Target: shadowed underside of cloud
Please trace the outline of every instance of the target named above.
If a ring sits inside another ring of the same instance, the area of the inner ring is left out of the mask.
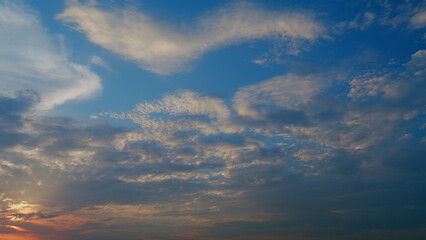
[[[181,91],[173,95],[167,95],[156,103],[141,103],[132,111],[121,114],[104,113],[104,115],[122,119],[130,119],[141,126],[142,133],[134,138],[159,141],[166,145],[183,141],[178,135],[184,134],[185,139],[200,140],[202,135],[216,135],[217,139],[224,135],[244,135],[247,142],[249,138],[252,144],[256,144],[255,138],[275,136],[287,141],[305,141],[332,148],[355,149],[365,149],[386,141],[411,136],[406,134],[413,121],[418,125],[424,113],[421,109],[425,98],[424,68],[425,58],[424,49],[412,54],[411,60],[399,68],[382,75],[371,71],[348,80],[348,91],[345,95],[335,96],[324,93],[337,81],[320,75],[299,75],[289,74],[276,77],[253,85],[240,88],[235,94],[232,108],[222,100],[187,91]]]
[[[385,73],[372,71],[346,80],[347,92],[339,96],[327,95],[327,90],[336,82],[321,75],[304,75],[288,74],[238,89],[231,104],[222,99],[184,90],[166,95],[160,100],[138,104],[132,111],[120,114],[102,114],[122,119],[130,119],[140,125],[140,129],[123,129],[100,123],[84,124],[68,118],[33,116],[29,110],[41,100],[35,92],[23,91],[0,97],[0,134],[5,137],[0,142],[0,204],[2,218],[1,231],[8,234],[34,234],[45,239],[93,239],[136,239],[140,238],[169,239],[247,239],[280,239],[284,238],[355,239],[404,239],[400,236],[408,233],[412,239],[420,239],[426,223],[424,199],[425,175],[424,105],[425,101],[425,58],[424,49],[414,53],[408,62]]]
[[[130,119],[141,126],[140,132],[129,132],[118,137],[117,151],[137,155],[137,157],[122,156],[117,159],[123,164],[132,164],[133,168],[118,167],[114,169],[121,189],[136,184],[141,184],[130,193],[148,204],[155,199],[159,205],[165,204],[173,209],[166,213],[160,211],[156,213],[162,216],[171,214],[183,221],[183,216],[192,216],[190,225],[197,226],[197,230],[170,233],[171,238],[196,239],[214,237],[221,239],[268,239],[296,238],[307,239],[373,239],[380,238],[399,239],[407,233],[414,239],[421,239],[421,232],[426,224],[424,203],[418,200],[424,196],[423,187],[425,146],[423,125],[425,96],[424,67],[425,62],[424,49],[412,54],[410,61],[384,74],[373,70],[366,74],[346,79],[347,92],[340,96],[326,95],[327,89],[337,83],[320,75],[283,75],[243,88],[236,92],[232,107],[223,100],[186,91],[165,95],[161,100],[139,104],[130,112],[119,114],[101,114],[121,119]],[[181,202],[172,204],[160,203],[164,192]],[[155,187],[159,191],[146,193],[145,186]],[[135,200],[130,198],[124,202],[129,205]],[[408,210],[409,204],[414,210]]]
[[[387,69],[374,70],[342,80],[330,78],[329,74],[286,74],[240,88],[231,101],[186,90],[168,94],[156,101],[139,103],[133,110],[118,114],[104,112],[101,116],[132,120],[139,125],[139,129],[127,129],[96,122],[88,124],[67,118],[32,115],[31,109],[44,101],[44,92],[22,91],[0,96],[0,235],[33,239],[103,239],[257,239],[408,239],[423,240],[426,223],[426,180],[425,112],[426,96],[426,51],[418,50],[407,63]],[[189,52],[179,52],[170,59],[183,57],[188,60],[215,46],[243,39],[268,36],[274,33],[284,37],[273,23],[269,32],[242,33],[240,28],[233,36],[227,26],[221,30],[226,35],[206,43],[203,34],[211,34],[228,23],[251,16],[264,27],[274,19],[288,18],[277,13],[266,16],[265,10],[253,9],[252,5],[236,4],[216,12],[202,20],[193,36],[201,39],[194,43],[197,49],[192,49],[179,41],[180,35],[176,36],[176,42],[166,42],[167,52],[176,45]],[[110,21],[123,21],[131,27],[136,18],[154,39],[165,37],[174,32],[149,22],[144,15],[128,10],[110,13],[73,2],[60,18],[92,15],[95,24],[103,18],[107,31],[111,30]],[[159,65],[146,54],[133,59],[156,69]],[[319,36],[303,33],[290,33],[289,38],[314,39]],[[148,44],[145,49],[157,59],[163,52]],[[345,91],[337,95],[329,92],[337,84],[345,84]],[[25,8],[0,4],[15,14]],[[33,75],[40,71],[30,60],[28,67]],[[290,32],[288,21],[280,31]],[[18,16],[33,16],[25,11]],[[234,16],[228,15],[231,10],[239,13]],[[146,44],[146,38],[134,44]],[[129,35],[132,41],[139,35]]]
[[[422,50],[414,54],[408,63],[386,74],[371,73],[347,80],[348,90],[346,96],[327,96],[324,92],[335,83],[319,75],[283,75],[254,85],[241,88],[235,95],[232,105],[221,99],[186,91],[170,94],[157,101],[141,103],[132,111],[121,114],[102,114],[118,118],[128,118],[141,125],[140,129],[122,129],[99,123],[87,125],[68,118],[32,116],[28,111],[39,99],[34,92],[21,92],[0,98],[0,133],[10,140],[0,142],[0,206],[3,217],[1,231],[8,234],[18,234],[20,228],[27,230],[19,234],[33,234],[50,239],[255,239],[344,239],[400,239],[405,233],[413,239],[421,239],[422,230],[426,224],[424,198],[426,149],[422,129],[424,113],[421,109],[425,102],[424,55]],[[418,135],[411,135],[414,128]]]
[[[70,61],[60,43],[60,37],[55,38],[48,35],[37,16],[37,14],[23,4],[10,1],[2,1],[0,4],[0,45],[2,46],[0,50],[0,69],[1,77],[0,81],[2,90],[8,90],[9,91],[27,89],[35,90],[39,92],[41,100],[36,107],[39,109],[46,110],[70,100],[85,98],[90,97],[101,89],[100,78],[86,66],[77,64]]]
[[[288,12],[279,12],[267,10],[248,2],[239,2],[227,6],[201,18],[189,28],[179,29],[164,25],[144,14],[132,9],[126,9],[111,11],[107,11],[88,4],[82,4],[77,1],[72,1],[64,12],[56,16],[62,21],[73,24],[77,30],[85,33],[90,41],[124,57],[137,62],[145,69],[160,74],[169,74],[185,69],[188,62],[197,58],[206,52],[218,47],[254,39],[272,38],[281,41],[313,41],[321,37],[324,33],[324,27],[307,14]]]

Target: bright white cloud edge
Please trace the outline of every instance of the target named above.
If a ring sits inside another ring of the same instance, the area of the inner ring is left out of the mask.
[[[29,7],[21,3],[3,2],[0,5],[0,32],[2,32],[0,39],[0,72],[2,76],[0,80],[3,91],[13,91],[25,89],[37,90],[41,97],[41,102],[35,107],[40,110],[47,110],[71,100],[88,98],[92,96],[101,89],[101,81],[98,75],[91,71],[89,67],[74,63],[70,61],[65,50],[62,46],[61,40],[61,36],[52,37],[46,31],[36,13],[32,11]]]
[[[77,30],[85,33],[90,41],[128,59],[139,63],[142,68],[160,74],[166,75],[186,69],[189,62],[199,57],[204,53],[218,47],[253,39],[272,38],[293,41],[303,40],[312,41],[322,36],[324,32],[324,27],[307,14],[288,12],[279,12],[267,10],[248,2],[240,2],[229,5],[199,19],[191,28],[177,29],[161,24],[144,14],[133,9],[123,9],[112,11],[105,11],[92,4],[82,4],[77,1],[70,1],[65,11],[56,17],[67,23],[72,23]]]

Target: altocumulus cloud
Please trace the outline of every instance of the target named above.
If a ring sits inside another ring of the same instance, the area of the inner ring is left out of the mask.
[[[5,219],[1,227],[13,232],[8,226],[16,226],[46,238],[55,239],[56,235],[66,235],[68,239],[132,239],[136,237],[167,239],[189,239],[212,238],[237,239],[255,235],[263,239],[297,235],[304,231],[303,239],[323,235],[330,239],[358,239],[364,235],[374,239],[374,231],[390,239],[403,235],[417,239],[426,221],[424,217],[424,171],[425,140],[410,133],[413,129],[422,130],[424,95],[424,51],[417,51],[407,63],[385,74],[374,72],[347,79],[348,92],[341,96],[327,96],[324,92],[335,83],[318,75],[282,75],[236,91],[233,105],[221,99],[186,91],[165,95],[162,99],[137,105],[134,110],[121,114],[102,114],[118,118],[128,118],[141,125],[141,129],[124,129],[96,122],[88,125],[69,118],[34,116],[30,110],[40,100],[34,92],[20,92],[0,98],[1,134],[9,136],[9,142],[0,142],[0,156],[1,206]],[[160,130],[157,134],[150,133],[149,129]],[[281,97],[291,89],[292,95]]]
[[[248,2],[237,2],[204,16],[191,26],[193,28],[178,29],[162,24],[143,13],[132,9],[124,9],[112,11],[107,11],[90,4],[83,4],[78,1],[70,1],[65,11],[57,16],[62,21],[73,24],[74,28],[86,34],[90,41],[126,58],[138,62],[144,69],[161,74],[169,74],[185,69],[188,62],[199,57],[204,53],[218,47],[254,39],[260,39],[269,38],[289,41],[295,43],[299,41],[313,41],[324,36],[325,28],[308,14],[267,10]]]
[[[110,126],[98,119],[91,123],[80,122],[71,118],[34,115],[33,108],[46,105],[46,92],[22,91],[0,95],[0,208],[3,219],[0,223],[0,232],[5,235],[23,231],[32,239],[250,239],[422,239],[426,222],[425,190],[426,183],[424,107],[426,102],[425,69],[426,51],[413,51],[406,63],[366,71],[334,79],[323,72],[311,74],[289,73],[238,89],[231,101],[186,90],[167,94],[157,101],[142,102],[128,112],[99,114],[104,116],[133,121],[140,126],[134,129]],[[145,19],[145,15],[127,10],[111,13],[72,1],[60,19],[67,13],[90,14],[95,20],[124,19]],[[251,6],[236,4],[205,17],[207,26],[218,19],[233,20],[249,9],[253,15],[266,13]],[[238,38],[228,37],[200,50],[191,50],[189,60],[214,46],[253,37],[252,33],[244,35],[237,31]],[[35,16],[23,6],[5,4],[5,13],[28,17]],[[176,69],[163,65],[144,56],[135,60],[161,71]],[[290,38],[315,39],[316,35],[290,34]],[[24,69],[37,76],[32,59]],[[162,29],[142,21],[143,26],[164,34]],[[332,94],[337,85],[346,87],[338,94]],[[227,15],[233,7],[240,15]],[[211,34],[215,26],[205,27],[207,33]],[[203,36],[201,27],[194,36]],[[179,53],[170,59],[186,56]],[[226,26],[223,34],[230,36]],[[5,79],[11,78],[12,74],[5,74]],[[65,66],[74,66],[64,60]]]
[[[419,212],[424,212],[424,205],[419,199],[425,195],[420,190],[424,184],[424,147],[423,128],[425,95],[424,49],[412,54],[411,59],[397,68],[382,69],[378,71],[372,69],[361,75],[348,76],[345,81],[347,93],[337,96],[326,93],[342,79],[328,79],[323,75],[302,75],[290,74],[276,77],[254,85],[243,87],[235,94],[232,106],[219,99],[187,91],[181,91],[153,103],[142,103],[129,112],[120,114],[101,114],[123,119],[130,119],[141,125],[141,133],[131,132],[126,137],[128,143],[121,148],[126,149],[136,143],[151,146],[147,148],[139,147],[141,155],[152,154],[147,149],[163,149],[164,155],[155,155],[156,163],[163,162],[156,172],[128,175],[119,179],[131,183],[165,182],[172,179],[208,184],[204,194],[220,197],[227,196],[227,202],[220,203],[221,218],[207,221],[214,227],[207,228],[208,233],[216,237],[231,238],[244,235],[259,234],[280,236],[293,234],[293,227],[309,223],[309,227],[304,228],[304,238],[317,236],[321,232],[330,237],[356,239],[375,229],[387,229],[389,225],[398,228],[385,236],[397,239],[408,232],[416,239],[426,220],[415,212],[402,216],[406,205],[410,205]],[[229,213],[235,213],[231,206],[236,200],[243,209],[262,207],[263,211],[253,218],[254,212],[250,210],[237,214],[241,218],[229,218]],[[326,228],[337,226],[339,231],[332,233]],[[406,182],[417,182],[411,187],[405,186]],[[407,224],[399,225],[401,215]],[[155,129],[156,135],[149,134],[149,129]],[[199,195],[208,202],[210,197]],[[255,226],[262,228],[251,231]],[[157,165],[151,161],[151,167]]]
[[[99,77],[96,73],[92,72],[88,66],[84,66],[70,61],[67,56],[65,49],[60,45],[60,37],[54,37],[48,35],[36,13],[21,2],[5,1],[0,1],[0,29],[1,33],[0,40],[1,47],[0,52],[0,67],[2,90],[9,90],[32,89],[39,92],[41,100],[35,107],[39,109],[46,110],[70,100],[86,98],[91,96],[101,89],[101,82]]]

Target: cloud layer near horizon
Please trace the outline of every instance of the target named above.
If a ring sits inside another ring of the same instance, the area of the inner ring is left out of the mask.
[[[424,114],[421,109],[425,102],[424,69],[425,58],[424,49],[412,54],[411,60],[394,70],[384,74],[372,70],[367,74],[348,79],[346,96],[329,96],[324,93],[336,83],[319,75],[283,75],[238,89],[232,104],[218,98],[183,90],[156,101],[141,103],[131,111],[119,114],[101,114],[121,119],[130,119],[140,125],[140,129],[126,129],[95,122],[89,125],[67,118],[33,116],[28,111],[37,101],[37,96],[30,92],[19,92],[14,96],[0,98],[1,134],[9,140],[0,142],[0,180],[4,183],[1,187],[0,204],[7,223],[44,237],[65,234],[70,239],[132,239],[143,230],[143,237],[166,239],[208,239],[212,237],[230,239],[249,236],[255,232],[259,238],[293,236],[295,226],[299,227],[306,238],[325,232],[327,239],[356,239],[373,230],[389,232],[389,237],[404,233],[407,228],[416,233],[426,222],[420,215],[424,213],[423,193],[418,191],[424,186],[425,139],[410,133],[422,131]],[[402,216],[405,223],[401,226],[401,212],[407,212],[406,206],[410,206],[411,215]],[[339,225],[341,232],[330,230]],[[408,188],[408,182],[417,182]]]
[[[313,41],[323,36],[325,28],[308,14],[289,12],[280,12],[264,9],[252,3],[246,2],[238,2],[212,12],[186,27],[181,29],[175,26],[167,26],[134,9],[123,9],[111,11],[107,11],[91,4],[83,4],[77,1],[72,1],[62,14],[57,15],[58,19],[71,24],[79,31],[84,32],[90,41],[124,57],[139,63],[142,68],[160,74],[166,75],[186,69],[189,62],[199,57],[206,52],[219,47],[251,40],[268,38],[291,42],[303,41]]]

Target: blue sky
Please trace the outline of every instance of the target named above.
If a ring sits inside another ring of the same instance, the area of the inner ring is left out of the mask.
[[[66,1],[0,0],[0,182],[0,239],[203,239],[207,240],[246,239],[423,239],[426,226],[425,179],[426,33],[426,3],[422,1],[228,1],[98,1],[70,0]]]

